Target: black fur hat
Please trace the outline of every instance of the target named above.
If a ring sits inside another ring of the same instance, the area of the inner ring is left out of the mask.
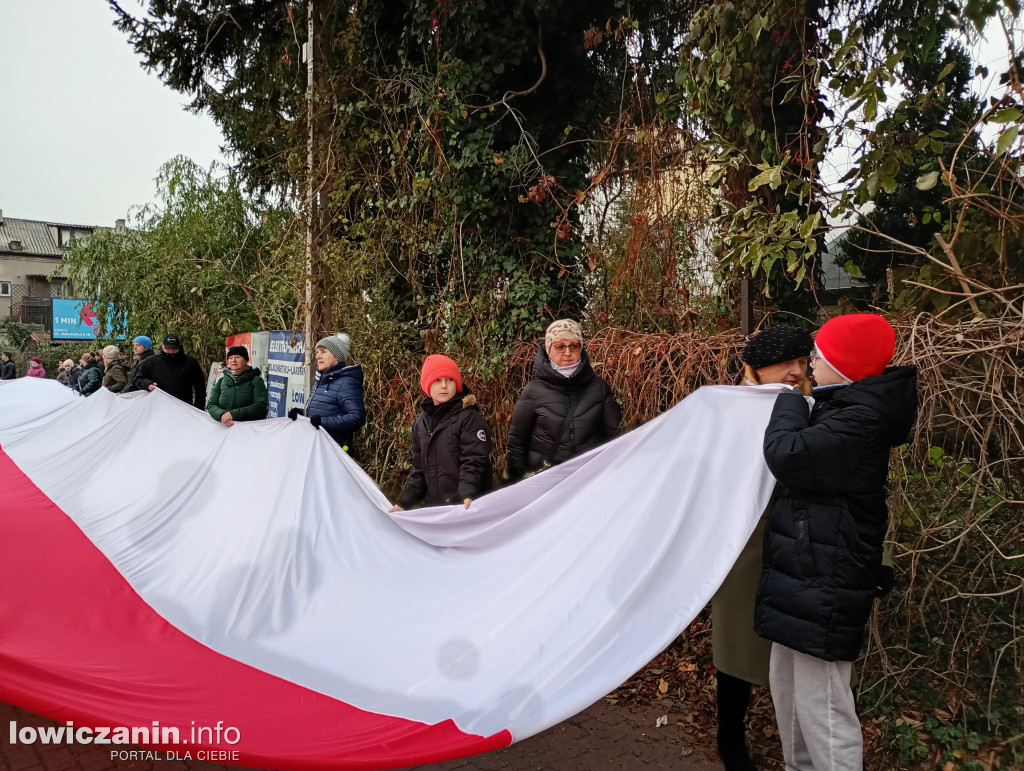
[[[809,356],[813,348],[813,340],[808,330],[792,326],[779,325],[766,328],[753,335],[746,344],[741,356],[745,363],[756,369],[781,363],[802,357]]]

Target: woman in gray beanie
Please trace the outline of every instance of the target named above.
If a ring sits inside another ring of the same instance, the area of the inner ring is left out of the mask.
[[[323,427],[344,450],[349,450],[354,432],[365,424],[365,408],[363,398],[363,373],[360,365],[346,366],[351,342],[348,335],[341,333],[323,338],[316,343],[317,380],[312,393],[307,401],[306,414],[315,428]],[[304,411],[294,408],[287,415],[293,420]]]

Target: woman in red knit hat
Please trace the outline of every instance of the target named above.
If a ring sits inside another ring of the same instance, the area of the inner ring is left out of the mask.
[[[896,332],[883,317],[873,314],[850,314],[829,320],[817,334],[812,362],[814,381],[813,408],[798,391],[779,394],[764,438],[764,458],[780,485],[766,527],[763,560],[755,613],[755,632],[771,641],[770,684],[787,769],[798,771],[862,771],[862,734],[849,681],[852,665],[859,653],[874,598],[884,592],[883,542],[889,525],[886,495],[890,449],[907,441],[917,410],[916,367],[887,367],[895,351]]]
[[[412,427],[412,473],[403,492],[391,511],[405,510],[423,501],[428,506],[462,503],[467,509],[473,499],[491,488],[493,479],[490,430],[477,405],[476,398],[463,383],[458,367],[453,360],[443,355],[435,354],[427,357],[422,367],[420,385],[426,396],[421,403],[421,411]]]
[[[41,358],[37,356],[31,359],[30,365],[26,373],[26,377],[46,378],[46,373],[41,363]]]

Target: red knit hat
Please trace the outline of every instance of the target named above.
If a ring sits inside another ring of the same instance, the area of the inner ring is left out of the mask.
[[[462,380],[457,364],[451,359],[446,356],[438,354],[428,355],[425,360],[422,368],[420,381],[422,390],[429,396],[429,387],[437,380],[444,377],[449,377],[454,379],[457,390],[462,391]]]
[[[881,375],[893,357],[895,350],[896,332],[887,320],[878,314],[858,313],[839,316],[827,321],[818,332],[814,343],[820,357],[838,374],[851,382],[867,377]]]

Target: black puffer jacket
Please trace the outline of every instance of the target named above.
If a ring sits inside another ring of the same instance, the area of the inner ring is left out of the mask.
[[[526,471],[539,469],[545,462],[557,464],[586,451],[616,436],[621,418],[621,409],[606,381],[594,373],[585,349],[581,354],[581,365],[572,377],[566,378],[553,369],[545,347],[541,344],[535,357],[531,381],[527,384],[515,406],[510,425],[507,460],[509,480],[518,480]]]
[[[474,498],[491,489],[493,474],[490,458],[491,446],[490,430],[476,404],[476,397],[465,388],[448,401],[436,407],[429,397],[421,401],[421,412],[414,423],[412,431],[412,452],[413,472],[398,502],[402,508],[409,508],[423,500],[427,506],[461,502],[467,498]]]
[[[765,436],[764,457],[781,488],[768,520],[764,543],[763,568],[758,590],[755,629],[759,635],[803,653],[828,661],[853,661],[858,655],[878,583],[888,519],[886,496],[890,448],[906,442],[917,411],[916,367],[897,367],[847,386],[815,390],[815,407],[809,412],[805,398],[795,393],[779,394]]]
[[[16,366],[14,360],[4,362],[0,363],[0,380],[11,380],[16,379],[17,375]]]
[[[150,349],[145,349],[137,358],[128,375],[128,383],[122,393],[129,393],[134,391],[147,390],[137,383],[136,380],[142,362],[155,355],[154,351]]]
[[[206,379],[201,366],[195,358],[180,351],[173,353],[162,351],[158,354],[140,360],[135,370],[134,384],[141,390],[148,390],[149,385],[154,384],[159,388],[182,401],[200,409],[205,409],[206,391]]]

